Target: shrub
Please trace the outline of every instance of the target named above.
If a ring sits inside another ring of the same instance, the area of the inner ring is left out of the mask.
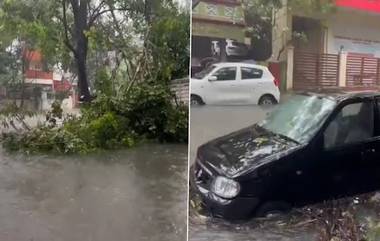
[[[118,98],[100,94],[92,103],[87,105],[82,108],[82,114],[80,117],[68,116],[65,117],[62,125],[56,125],[58,119],[63,119],[62,112],[56,103],[54,103],[53,110],[47,114],[47,122],[46,124],[22,133],[13,133],[3,134],[2,139],[3,146],[10,151],[24,150],[28,152],[45,152],[70,153],[86,153],[101,149],[111,149],[125,147],[130,147],[136,145],[137,140],[151,139],[163,142],[177,142],[186,143],[188,135],[188,109],[184,106],[176,106],[172,104],[170,91],[166,88],[162,86],[146,84],[142,84],[134,87],[126,94]]]
[[[187,107],[183,106],[174,106],[172,102],[172,97],[168,88],[158,85],[148,84],[138,85],[131,89],[131,94],[125,97],[122,101],[118,102],[118,105],[117,109],[124,115],[129,117],[131,128],[141,135],[145,136],[150,139],[159,139],[160,141],[171,142],[187,142],[188,130],[187,132],[188,114]]]

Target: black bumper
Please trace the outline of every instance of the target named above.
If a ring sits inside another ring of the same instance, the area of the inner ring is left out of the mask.
[[[190,191],[196,192],[199,196],[204,207],[215,217],[219,217],[227,219],[234,220],[245,219],[251,217],[254,211],[259,205],[259,198],[243,197],[237,197],[233,199],[229,200],[218,197],[214,194],[205,188],[200,186],[196,183],[196,179],[193,166],[190,170]]]

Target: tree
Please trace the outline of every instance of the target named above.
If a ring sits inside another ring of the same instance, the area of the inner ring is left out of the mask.
[[[250,56],[255,56],[255,60],[262,61],[268,59],[271,55],[272,48],[272,44],[273,12],[277,9],[279,9],[283,6],[281,0],[244,0],[242,3],[244,8],[245,18],[246,23],[248,27],[248,35],[251,39],[253,46],[250,52]]]
[[[87,75],[88,36],[86,34],[95,24],[98,19],[104,14],[116,11],[125,11],[130,10],[129,7],[115,7],[116,1],[109,0],[109,1],[101,0],[103,1],[81,0],[61,0],[62,8],[62,21],[64,32],[64,43],[73,54],[77,66],[78,82],[81,97],[83,101],[87,102],[91,100],[91,95],[89,89],[89,85]],[[70,6],[73,19],[73,24],[69,23],[67,10]]]
[[[188,76],[189,58],[190,52],[189,48],[190,30],[190,18],[188,10],[179,11],[177,6],[174,4],[170,7],[158,9],[150,30],[149,41],[149,45],[152,55],[153,63],[158,71],[156,77],[158,79],[170,80],[171,79],[181,78]]]
[[[247,23],[249,29],[248,33],[252,40],[253,46],[251,50],[253,56],[255,56],[257,60],[266,60],[272,55],[272,34],[273,24],[276,24],[273,18],[275,13],[280,9],[283,8],[285,3],[289,11],[299,11],[307,15],[327,15],[335,11],[335,1],[331,0],[290,0],[286,1],[278,0],[243,0],[242,3],[244,7],[246,23]],[[294,33],[294,37],[297,39],[301,38],[305,39],[305,33]],[[285,45],[279,55],[286,49]]]
[[[106,6],[119,6],[114,8],[115,11],[124,11],[128,10],[124,3],[118,4],[117,1],[107,0],[98,1],[92,0],[57,0],[53,1],[41,0],[32,1],[22,0],[9,0],[2,3],[1,8],[0,23],[2,27],[6,32],[8,36],[34,42],[32,48],[40,48],[47,57],[58,56],[64,56],[62,47],[65,46],[71,53],[75,61],[75,65],[78,78],[78,85],[80,90],[80,94],[84,101],[90,101],[91,97],[89,89],[87,74],[88,36],[85,34],[94,26],[101,16],[112,11]]]
[[[143,1],[133,0],[37,0],[33,1],[25,0],[8,0],[0,4],[0,25],[6,31],[6,35],[31,41],[30,47],[39,49],[43,52],[45,57],[50,64],[59,63],[62,68],[71,70],[77,74],[79,90],[83,100],[89,102],[92,98],[89,88],[91,80],[95,79],[97,68],[89,69],[89,64],[93,66],[94,62],[99,66],[99,56],[103,56],[112,51],[116,53],[117,67],[122,61],[126,62],[129,80],[151,78],[167,79],[180,76],[187,72],[188,66],[189,14],[185,11],[180,11],[178,5],[172,0],[163,0],[159,1],[147,0]],[[116,77],[113,72],[111,78]]]

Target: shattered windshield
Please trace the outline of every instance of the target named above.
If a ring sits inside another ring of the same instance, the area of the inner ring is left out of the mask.
[[[267,118],[258,124],[260,126],[270,131],[287,137],[300,143],[306,143],[311,139],[321,126],[327,117],[336,106],[336,101],[326,98],[322,98],[317,96],[295,95],[287,101],[276,108],[273,112],[269,114]]]
[[[212,71],[216,66],[214,65],[210,65],[210,66],[199,72],[195,74],[194,73],[194,78],[197,79],[202,79]]]

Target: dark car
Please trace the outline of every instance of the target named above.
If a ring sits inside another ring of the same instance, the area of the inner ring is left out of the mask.
[[[283,212],[294,206],[300,206],[317,202],[377,190],[380,186],[380,93],[305,93],[295,95],[279,106],[263,121],[246,128],[211,141],[203,145],[198,149],[196,161],[190,169],[190,186],[200,196],[203,204],[213,215],[230,219],[242,219],[254,216],[265,216],[272,213]]]

